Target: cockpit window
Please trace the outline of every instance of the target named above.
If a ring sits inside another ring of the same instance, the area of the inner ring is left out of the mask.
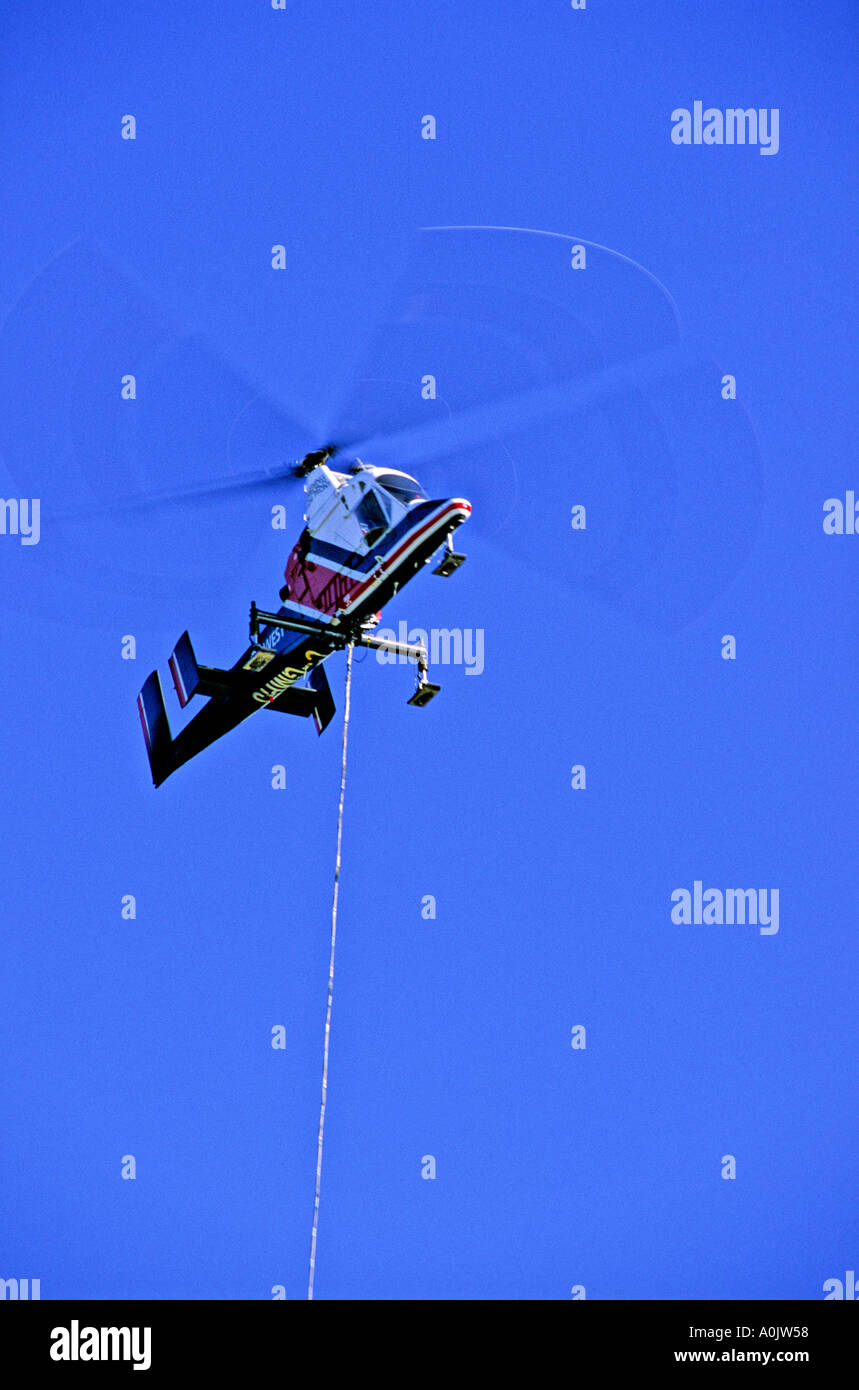
[[[427,495],[416,481],[408,477],[397,474],[380,474],[376,480],[397,499],[406,504],[419,500],[427,500]]]
[[[380,502],[372,491],[367,491],[355,508],[355,514],[365,534],[371,542],[387,529],[388,520],[384,513]]]

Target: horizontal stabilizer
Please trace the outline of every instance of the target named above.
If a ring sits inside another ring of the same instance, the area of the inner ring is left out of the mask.
[[[264,707],[279,712],[283,712],[303,717],[313,716],[318,733],[321,734],[330,722],[335,712],[335,706],[323,665],[318,665],[311,673],[309,679],[309,688],[292,685]]]
[[[153,782],[156,787],[167,777],[172,769],[172,739],[159,674],[154,670],[147,679],[138,696],[138,709],[149,759]]]
[[[278,712],[283,712],[303,717],[309,717],[314,711],[316,700],[315,691],[296,686],[291,686],[263,707]]]

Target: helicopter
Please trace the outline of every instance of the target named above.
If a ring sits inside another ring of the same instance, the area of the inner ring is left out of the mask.
[[[175,738],[171,732],[158,669],[150,674],[139,693],[137,703],[154,786],[158,787],[179,767],[262,708],[314,719],[318,735],[324,732],[336,711],[323,663],[329,656],[351,644],[387,650],[414,660],[417,666],[416,688],[408,703],[422,708],[441,688],[429,680],[426,647],[372,636],[383,606],[441,550],[434,573],[449,578],[467,557],[453,549],[452,534],[471,516],[471,505],[464,497],[431,500],[416,479],[398,469],[377,467],[356,458],[344,472],[330,466],[338,447],[330,445],[307,454],[291,471],[291,476],[305,478],[306,524],[287,561],[278,611],[266,612],[251,604],[248,648],[229,670],[199,665],[187,629],[181,636],[168,661],[179,705],[184,709],[195,695],[208,697],[205,705]]]

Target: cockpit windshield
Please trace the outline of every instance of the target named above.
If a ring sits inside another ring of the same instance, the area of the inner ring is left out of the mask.
[[[417,500],[427,500],[427,494],[414,479],[401,474],[386,473],[377,476],[377,482],[396,498],[407,505]]]
[[[380,502],[373,491],[367,491],[355,508],[355,515],[368,539],[374,539],[388,528],[388,520],[383,511]]]

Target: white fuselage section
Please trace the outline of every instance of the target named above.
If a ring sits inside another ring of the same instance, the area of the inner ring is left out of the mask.
[[[305,486],[308,502],[305,518],[311,537],[339,547],[350,553],[367,554],[374,536],[397,525],[407,513],[408,507],[378,484],[375,471],[365,467],[355,474],[340,473],[322,464],[311,473]]]

